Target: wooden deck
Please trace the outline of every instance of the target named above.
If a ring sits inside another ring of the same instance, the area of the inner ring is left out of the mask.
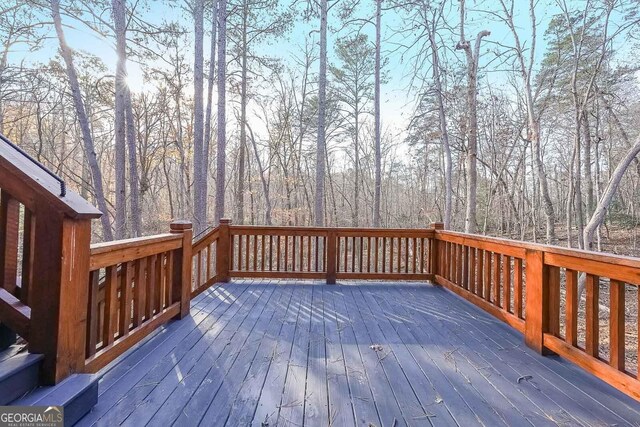
[[[334,285],[267,281],[238,281],[213,287],[192,301],[191,316],[164,326],[103,370],[98,404],[78,425],[199,425],[317,426],[488,425],[640,425],[640,403],[558,357],[542,357],[525,346],[521,334],[445,289],[426,284],[369,283],[365,282]]]

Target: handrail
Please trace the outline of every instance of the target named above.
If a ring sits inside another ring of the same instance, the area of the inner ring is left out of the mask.
[[[60,187],[60,197],[66,197],[66,185],[63,179],[49,169],[37,160],[31,156],[23,150],[17,145],[11,142],[10,140],[0,133],[0,139],[6,143],[12,148],[30,161],[35,165],[53,178],[59,183]]]

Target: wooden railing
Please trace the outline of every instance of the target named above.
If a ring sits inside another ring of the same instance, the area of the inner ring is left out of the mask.
[[[30,292],[33,273],[33,252],[35,241],[35,228],[33,212],[7,191],[0,189],[0,320],[12,330],[25,339],[29,339],[31,312],[29,290]]]
[[[434,278],[431,272],[434,229],[381,229],[359,228],[234,226],[225,218],[219,226],[193,244],[193,295],[197,295],[216,281],[225,281],[232,277],[245,278],[324,279],[330,284],[339,279],[430,280]]]
[[[0,323],[27,340],[29,351],[45,355],[41,371],[41,382],[47,384],[58,382],[71,373],[81,371],[84,367],[83,339],[85,331],[85,307],[77,302],[84,301],[87,292],[86,279],[88,272],[88,250],[91,238],[91,220],[100,217],[101,213],[85,200],[72,191],[61,192],[61,185],[57,177],[7,144],[0,142]]]
[[[89,272],[89,292],[87,308],[86,357],[86,372],[96,372],[162,324],[175,317],[180,318],[188,314],[191,291],[191,223],[175,222],[171,224],[171,233],[160,235],[92,245]]]
[[[640,356],[638,308],[640,304],[640,260],[632,258],[444,231],[437,231],[436,236],[438,248],[438,263],[435,272],[436,282],[461,296],[522,332],[528,346],[542,354],[558,354],[635,398],[640,400],[640,375],[637,362]]]

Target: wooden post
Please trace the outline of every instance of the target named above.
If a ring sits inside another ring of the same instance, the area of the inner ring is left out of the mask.
[[[218,279],[217,280],[221,282],[229,282],[230,278],[230,272],[231,240],[230,230],[231,220],[229,219],[221,219],[219,225],[219,235],[217,244],[216,259],[216,270]]]
[[[46,220],[36,221],[37,234],[39,241],[34,250],[34,268],[29,349],[32,353],[42,353],[45,357],[41,372],[42,381],[46,384],[55,384],[69,375],[84,370],[85,359],[89,278],[91,227],[91,219],[73,219],[51,212]],[[48,208],[44,207],[39,212],[46,212]]]
[[[439,256],[440,248],[437,233],[438,230],[444,230],[444,223],[438,222],[434,222],[436,223],[431,223],[430,228],[434,231],[434,235],[432,239],[430,239],[429,258],[429,265],[430,269],[429,273],[434,274],[434,279],[433,283],[436,283],[435,276],[442,274],[439,270],[439,263],[440,261]]]
[[[19,202],[5,192],[0,193],[0,286],[12,294],[16,296],[17,280],[18,256],[18,239],[19,217]]]
[[[544,264],[544,252],[537,250],[526,249],[526,298],[525,339],[525,344],[540,354],[547,355],[554,353],[544,347],[544,333],[550,331],[550,326],[549,322],[550,314],[550,292],[548,280],[549,274]]]
[[[176,234],[182,234],[182,244],[181,248],[176,250],[173,257],[172,302],[180,301],[180,312],[177,317],[181,319],[189,315],[192,283],[192,244],[193,234],[191,221],[177,220],[170,223],[170,232]]]
[[[336,284],[336,273],[337,253],[336,249],[337,243],[336,238],[336,234],[334,230],[329,230],[327,238],[327,246],[325,249],[327,254],[326,279],[326,284]]]

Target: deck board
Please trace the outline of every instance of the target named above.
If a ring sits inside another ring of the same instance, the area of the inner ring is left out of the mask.
[[[271,426],[324,425],[396,426],[542,425],[640,425],[640,404],[558,357],[542,357],[527,349],[520,334],[447,290],[427,284],[372,283],[365,282],[336,285],[267,281],[239,281],[214,287],[193,300],[190,317],[168,324],[103,370],[98,404],[78,425],[126,425],[227,426],[244,425]]]

